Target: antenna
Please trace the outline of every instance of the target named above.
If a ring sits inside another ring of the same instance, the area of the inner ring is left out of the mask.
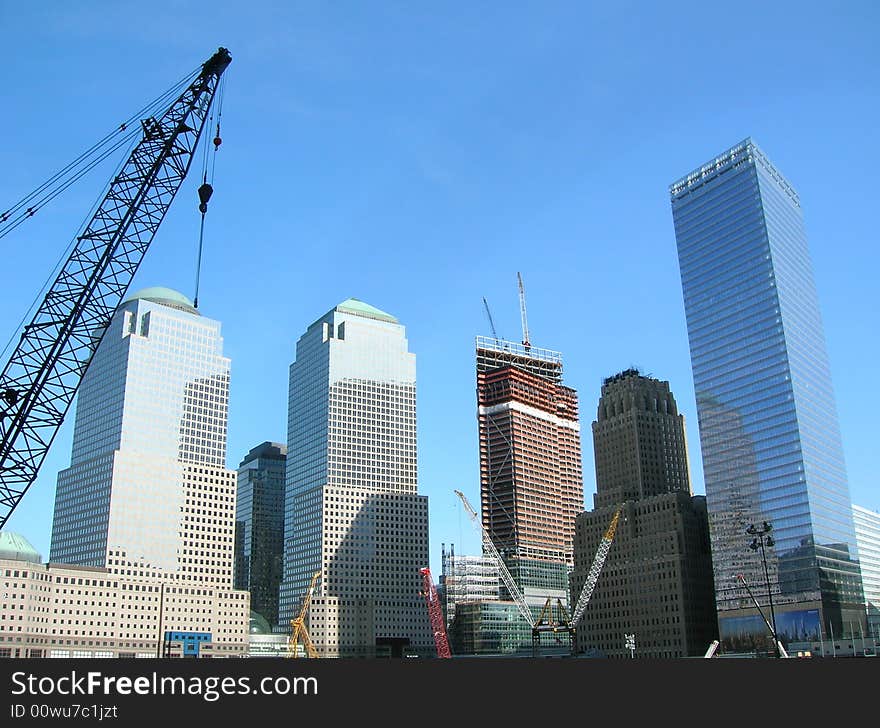
[[[523,344],[527,350],[530,349],[530,340],[528,328],[524,288],[522,278],[519,272],[517,272],[520,304],[522,325],[523,337]]]
[[[493,337],[497,340],[499,339],[491,314],[487,301],[485,297],[483,297],[483,301],[485,309],[489,322]]]

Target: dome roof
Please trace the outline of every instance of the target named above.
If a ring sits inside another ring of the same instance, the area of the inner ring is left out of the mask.
[[[41,556],[27,540],[18,534],[6,531],[0,531],[0,559],[4,559],[20,561],[39,564],[42,561]]]
[[[169,288],[161,287],[149,287],[140,290],[128,296],[123,300],[122,304],[137,300],[145,300],[163,305],[190,313],[200,315],[190,299],[181,293]]]
[[[272,633],[271,627],[266,618],[251,609],[250,615],[249,634],[267,635]]]
[[[349,298],[336,306],[336,310],[343,312],[351,313],[365,317],[393,323],[399,323],[398,319],[391,315],[373,306],[355,298]]]

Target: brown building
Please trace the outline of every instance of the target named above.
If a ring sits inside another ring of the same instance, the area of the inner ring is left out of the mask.
[[[586,611],[576,630],[576,649],[583,651],[597,649],[612,657],[631,657],[625,635],[635,635],[635,657],[681,657],[703,655],[717,633],[706,497],[691,495],[684,418],[679,413],[668,383],[644,376],[633,368],[604,380],[593,430],[597,488],[593,510],[582,514],[577,519],[571,592],[579,594],[601,538],[618,506],[622,508],[616,535]]]
[[[583,508],[583,489],[577,392],[562,384],[562,362],[560,353],[500,340],[478,337],[476,342],[478,414],[480,447],[482,521],[530,605],[539,609],[548,597],[568,600],[567,573],[573,562],[574,521]]]

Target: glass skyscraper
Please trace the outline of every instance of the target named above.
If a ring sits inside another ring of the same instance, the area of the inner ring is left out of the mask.
[[[230,360],[223,356],[219,322],[201,316],[185,296],[165,288],[147,288],[127,298],[117,311],[81,383],[78,395],[70,467],[59,473],[53,523],[50,561],[106,567],[109,550],[160,569],[177,570],[190,549],[183,543],[181,517],[189,513],[185,483],[190,468],[215,469],[227,477],[225,468]],[[229,563],[221,568],[231,576],[231,519],[222,546]]]
[[[767,590],[760,552],[750,550],[749,524],[770,523],[775,543],[766,553],[778,633],[785,642],[817,640],[819,633],[842,635],[850,623],[864,624],[865,615],[851,504],[827,353],[799,198],[794,189],[749,138],[669,186],[688,330],[711,532],[716,596],[722,645],[729,649],[752,649],[768,632],[736,575],[742,574],[769,618]]]
[[[250,591],[251,597],[251,610],[262,616],[270,625],[278,622],[278,600],[283,554],[284,494],[287,447],[282,444],[267,441],[251,449],[239,465],[236,502],[235,553],[234,588]]]
[[[321,573],[308,613],[308,630],[322,657],[370,656],[405,647],[422,654],[434,649],[418,570],[428,564],[428,497],[417,495],[416,388],[415,355],[409,352],[404,327],[392,316],[361,301],[349,298],[313,323],[297,342],[296,359],[290,368],[284,566],[279,602],[280,630],[288,631],[314,573]]]

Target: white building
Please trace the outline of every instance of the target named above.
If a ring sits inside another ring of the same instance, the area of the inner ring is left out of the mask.
[[[230,361],[223,356],[219,322],[203,317],[185,296],[165,288],[148,288],[126,298],[117,311],[80,385],[76,409],[71,464],[58,477],[49,564],[41,570],[27,569],[30,577],[37,572],[44,586],[61,585],[59,608],[65,607],[63,588],[76,578],[77,596],[96,614],[115,604],[100,628],[78,615],[47,608],[49,649],[63,637],[66,647],[93,647],[100,630],[105,652],[143,652],[164,632],[208,635],[212,653],[242,654],[246,653],[250,602],[247,593],[233,590],[232,568],[237,472],[225,468]],[[136,622],[126,622],[124,604],[136,604]]]
[[[880,513],[853,504],[853,514],[866,606],[869,632],[875,638],[880,639]]]
[[[421,586],[420,568],[428,565],[428,499],[417,494],[416,402],[415,355],[409,352],[403,326],[392,316],[356,299],[348,299],[314,322],[296,344],[296,359],[290,369],[284,571],[279,602],[280,630],[290,627],[314,573],[321,572],[308,615],[308,630],[321,657],[374,656],[390,645],[393,652],[406,646],[408,651],[433,655],[434,648]]]

